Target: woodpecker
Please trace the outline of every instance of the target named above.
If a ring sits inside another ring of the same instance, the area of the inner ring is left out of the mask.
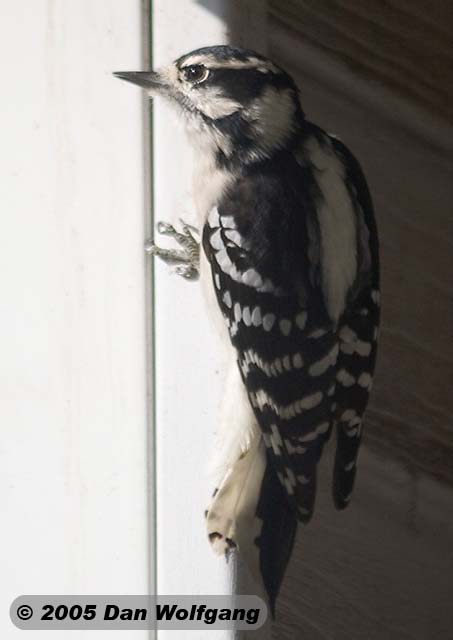
[[[217,311],[217,325],[227,352],[228,370],[215,466],[217,473],[214,495],[205,515],[209,539],[215,551],[227,554],[237,547],[252,574],[265,587],[272,612],[292,549],[298,523],[308,524],[315,506],[317,464],[335,426],[336,452],[333,473],[333,501],[338,510],[346,507],[351,499],[365,412],[371,388],[376,357],[380,310],[378,238],[371,197],[359,163],[345,145],[306,118],[295,81],[281,67],[259,53],[230,46],[210,46],[193,51],[157,71],[121,72],[114,75],[145,88],[151,97],[160,96],[178,110],[196,154],[194,192],[202,248],[198,252],[197,233],[184,222],[180,231],[163,222],[157,229],[177,239],[183,250],[165,250],[151,243],[148,250],[167,261],[179,262],[178,272],[189,279],[199,272],[208,304]]]

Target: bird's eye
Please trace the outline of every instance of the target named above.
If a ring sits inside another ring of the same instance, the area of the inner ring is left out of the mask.
[[[209,70],[205,66],[201,65],[191,65],[183,69],[185,78],[189,81],[193,83],[198,84],[206,80],[209,74]]]

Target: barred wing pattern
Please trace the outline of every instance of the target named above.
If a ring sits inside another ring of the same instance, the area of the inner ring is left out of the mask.
[[[333,493],[335,504],[339,509],[345,508],[350,501],[356,472],[357,459],[362,433],[363,415],[367,405],[372,384],[376,355],[379,318],[379,290],[369,288],[359,296],[352,311],[346,315],[339,333],[340,345],[340,353],[337,365],[337,386],[335,394],[335,410],[334,414],[337,431],[337,445],[333,481]]]
[[[363,430],[363,415],[367,406],[372,385],[377,352],[380,318],[380,277],[378,237],[372,201],[365,178],[358,162],[348,149],[338,139],[332,138],[333,147],[346,168],[345,180],[359,213],[363,220],[370,252],[370,260],[367,283],[359,293],[343,316],[339,332],[340,352],[337,367],[337,387],[335,395],[335,419],[337,434],[337,446],[333,479],[333,496],[336,507],[341,509],[347,506],[351,498],[356,472],[357,458]]]
[[[221,209],[215,208],[210,213],[204,232],[204,248],[211,265],[218,302],[227,323],[232,343],[237,350],[239,367],[258,423],[262,430],[265,443],[271,453],[275,471],[300,520],[309,521],[313,510],[316,486],[316,467],[324,444],[330,435],[332,406],[335,389],[335,365],[339,350],[336,334],[327,326],[320,326],[319,318],[307,307],[302,307],[297,296],[285,294],[271,279],[264,279],[257,270],[231,215],[223,215]]]
[[[260,550],[261,573],[273,606],[291,552],[297,520],[307,524],[312,515],[315,501],[317,464],[334,425],[337,430],[337,446],[333,482],[333,495],[337,508],[344,508],[349,502],[355,477],[357,457],[361,439],[363,414],[367,404],[375,365],[379,314],[379,279],[377,235],[372,204],[364,177],[356,160],[343,144],[307,122],[309,133],[296,153],[284,152],[248,175],[241,177],[210,212],[203,230],[203,247],[210,265],[218,304],[228,327],[231,341],[236,350],[239,369],[266,446],[269,464],[263,483],[256,516],[261,522],[261,535],[254,541]],[[337,321],[329,311],[329,292],[335,297],[338,277],[350,256],[354,256],[356,271],[345,293],[344,305]],[[349,237],[342,228],[348,221],[353,222]],[[322,253],[323,242],[332,248],[330,256]]]

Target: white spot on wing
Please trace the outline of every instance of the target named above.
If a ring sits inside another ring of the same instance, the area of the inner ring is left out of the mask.
[[[345,387],[349,387],[355,384],[356,380],[351,374],[344,369],[342,369],[337,372],[336,378],[339,383],[343,386]]]
[[[243,247],[243,239],[239,232],[235,230],[226,230],[225,232],[225,236],[232,242],[239,247]]]
[[[233,216],[229,215],[230,216],[222,216],[221,219],[221,223],[220,221],[220,217],[219,219],[219,223],[223,228],[228,229],[236,229],[236,224]]]
[[[380,292],[377,290],[375,289],[371,291],[371,297],[376,306],[379,306],[380,304]]]
[[[275,314],[269,313],[263,317],[262,321],[264,330],[270,332],[275,322],[276,318]]]
[[[256,289],[258,289],[263,286],[263,281],[259,273],[254,269],[251,268],[246,271],[242,273],[241,280],[243,284],[250,286]]]
[[[231,261],[224,247],[223,249],[215,253],[215,257],[217,262],[224,273],[230,276],[231,267],[233,266]]]
[[[253,309],[252,316],[252,322],[255,327],[258,327],[261,323],[262,321],[261,310],[259,306],[257,306]]]
[[[302,357],[300,353],[296,353],[293,357],[293,366],[298,369],[303,367],[303,361]]]
[[[323,395],[321,392],[315,392],[288,405],[278,406],[264,389],[260,389],[255,392],[249,393],[253,407],[258,408],[262,411],[265,406],[270,407],[282,420],[288,420],[298,415],[319,405],[322,399]]]
[[[307,312],[303,311],[299,313],[298,313],[295,318],[295,322],[298,328],[302,330],[305,328],[307,319]]]
[[[319,376],[325,373],[328,369],[336,363],[339,349],[338,344],[335,344],[325,356],[318,361],[314,363],[309,367],[308,371],[310,376]]]
[[[283,443],[278,429],[276,425],[272,423],[271,427],[272,437],[277,447],[282,447]]]
[[[279,321],[279,327],[281,332],[284,336],[288,336],[289,335],[291,331],[292,325],[291,321],[285,318],[284,318]]]
[[[285,439],[284,441],[286,449],[289,455],[291,455],[295,454],[300,455],[304,454],[307,450],[307,448],[299,445],[294,446],[290,440],[289,439]]]
[[[357,381],[357,382],[360,386],[369,390],[371,389],[372,385],[372,377],[369,373],[365,372],[360,375]]]
[[[348,421],[347,422],[356,417],[356,411],[352,409],[348,409],[344,411],[340,417],[340,420],[344,421]]]
[[[209,241],[211,246],[214,250],[219,251],[223,249],[224,245],[223,241],[221,237],[221,230],[217,229],[211,236]]]
[[[323,422],[316,427],[309,433],[298,439],[302,442],[309,442],[314,440],[321,435],[326,434],[330,426],[328,422]]]
[[[246,326],[251,326],[252,321],[251,318],[250,308],[247,306],[243,308],[242,313],[242,317],[243,321]]]
[[[307,396],[298,402],[302,410],[303,409],[310,409],[315,407],[320,404],[321,400],[322,400],[323,394],[319,391]]]
[[[372,347],[371,343],[366,342],[361,340],[356,340],[355,342],[347,343],[342,343],[340,348],[342,352],[348,355],[351,355],[355,353],[363,357],[366,357],[370,355]]]
[[[238,330],[238,325],[236,322],[232,322],[231,326],[229,328],[230,332],[230,336],[233,337],[237,334]]]
[[[351,343],[357,340],[357,335],[349,326],[345,325],[341,329],[339,333],[339,339],[346,343]]]
[[[309,333],[307,337],[314,339],[320,338],[328,333],[327,329],[319,328],[321,329],[316,329]]]
[[[263,280],[260,274],[253,268],[249,268],[244,272],[240,272],[237,267],[232,261],[222,240],[221,231],[219,228],[210,238],[210,242],[215,250],[214,256],[218,264],[223,272],[236,282],[249,286],[256,289],[261,292],[279,293],[278,290],[269,279]]]
[[[292,479],[288,477],[284,477],[282,473],[277,471],[277,475],[281,484],[285,487],[287,492],[290,496],[294,494],[294,491],[295,481],[293,486]],[[288,473],[291,469],[285,468],[285,471]]]
[[[213,207],[210,212],[208,216],[208,223],[211,228],[215,228],[220,226],[220,219],[218,209],[217,207]]]

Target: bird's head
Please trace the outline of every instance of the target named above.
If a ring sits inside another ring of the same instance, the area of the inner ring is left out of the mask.
[[[296,85],[288,74],[267,58],[254,52],[229,46],[213,46],[196,50],[181,57],[172,64],[154,71],[134,72],[117,72],[116,76],[145,88],[151,97],[162,96],[178,109],[193,142],[204,150],[212,150],[219,162],[243,163],[247,164],[267,158],[277,151],[291,145],[302,124],[303,116]]]

